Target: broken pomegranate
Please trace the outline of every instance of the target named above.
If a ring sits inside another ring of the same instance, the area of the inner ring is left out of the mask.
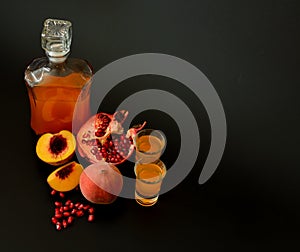
[[[134,149],[133,140],[132,140],[136,133],[144,127],[146,122],[141,125],[134,126],[125,133],[122,125],[128,115],[128,111],[122,110],[116,112],[112,115],[105,113],[99,113],[91,117],[80,129],[77,135],[78,151],[81,156],[89,161],[89,162],[94,163],[101,161],[113,164],[120,164],[129,158],[133,152]]]

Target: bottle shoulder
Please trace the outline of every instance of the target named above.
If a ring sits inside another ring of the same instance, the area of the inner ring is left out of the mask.
[[[48,57],[42,57],[33,60],[28,66],[25,71],[24,76],[27,86],[31,87],[43,85],[53,85],[60,86],[58,85],[71,86],[82,86],[91,79],[93,74],[93,70],[91,64],[84,59],[76,58],[67,58],[63,63],[55,64],[49,61]]]

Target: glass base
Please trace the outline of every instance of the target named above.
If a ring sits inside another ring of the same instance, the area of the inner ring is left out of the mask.
[[[136,192],[135,193],[135,199],[137,203],[141,205],[146,207],[148,206],[152,206],[156,203],[158,199],[158,195],[154,197],[150,198],[145,198],[141,196],[141,195]]]

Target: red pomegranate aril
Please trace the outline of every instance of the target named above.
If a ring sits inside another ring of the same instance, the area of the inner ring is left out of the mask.
[[[67,200],[65,204],[67,206],[68,206],[72,203],[71,200]]]
[[[59,209],[60,213],[63,213],[64,211],[63,207],[61,206]]]
[[[73,216],[69,216],[67,220],[68,224],[72,224],[74,220],[74,217]]]
[[[68,206],[64,206],[63,209],[63,211],[68,211],[69,209],[69,207]]]
[[[94,220],[94,215],[90,214],[88,217],[88,221],[91,222],[95,221]]]
[[[81,204],[77,207],[78,209],[79,210],[80,210],[84,208],[84,206],[85,205]]]
[[[80,204],[79,202],[75,204],[75,207],[78,208],[81,203]]]
[[[63,227],[66,228],[68,223],[67,222],[64,218],[64,220],[62,222]]]
[[[85,210],[88,210],[90,207],[90,205],[86,205],[82,208]]]
[[[52,216],[51,220],[53,224],[56,224],[58,222],[57,218],[53,217]]]
[[[56,207],[61,207],[62,205],[62,203],[60,202],[55,201],[57,202],[54,203]]]
[[[55,217],[57,219],[59,219],[63,217],[63,216],[60,212],[59,214],[55,214],[54,218]]]
[[[73,209],[74,205],[72,202],[69,204],[69,208],[72,209]]]
[[[66,197],[65,196],[65,194],[61,192],[60,191],[59,196],[62,198]]]
[[[53,196],[55,195],[57,191],[53,189],[50,194]]]
[[[91,149],[91,152],[94,156],[98,151],[97,147],[95,147]]]
[[[90,214],[94,214],[95,210],[92,206],[91,208],[88,209],[88,211]]]
[[[76,216],[78,217],[82,217],[84,214],[85,213],[81,210],[80,210],[76,212]]]
[[[62,228],[62,226],[60,222],[57,222],[56,225],[56,230],[61,230]]]
[[[75,215],[77,211],[76,209],[72,209],[71,214],[71,215]]]
[[[66,217],[68,217],[72,214],[69,212],[63,212],[63,216]]]

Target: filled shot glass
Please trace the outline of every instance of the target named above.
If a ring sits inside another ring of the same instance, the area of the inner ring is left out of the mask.
[[[137,162],[135,165],[134,170],[136,177],[136,181],[135,198],[138,203],[143,206],[153,206],[157,202],[162,181],[166,174],[166,168],[164,163],[160,160],[156,160],[155,162],[149,163],[141,163]]]
[[[136,148],[136,161],[140,163],[150,163],[154,162],[159,159],[164,149],[166,144],[166,140],[162,132],[158,130],[152,129],[143,129],[137,133],[133,140]]]

